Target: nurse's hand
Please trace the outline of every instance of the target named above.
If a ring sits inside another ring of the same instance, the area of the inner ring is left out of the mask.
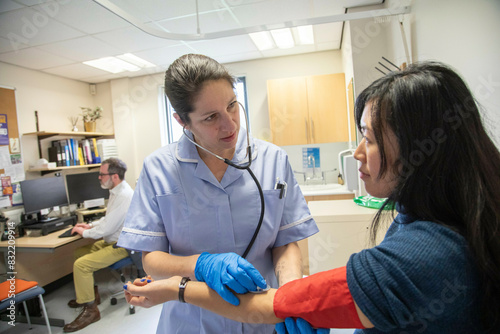
[[[326,334],[330,333],[330,329],[326,329],[322,328],[318,329],[313,329],[311,325],[305,320],[301,318],[295,319],[290,317],[285,319],[285,322],[283,322],[276,324],[275,329],[278,334]]]
[[[195,268],[195,276],[198,281],[205,282],[208,286],[214,290],[226,301],[236,306],[239,305],[239,300],[229,289],[239,294],[244,294],[250,291],[257,291],[257,287],[264,289],[268,286],[265,280],[254,266],[240,256],[234,253],[212,254],[204,252],[198,258]]]

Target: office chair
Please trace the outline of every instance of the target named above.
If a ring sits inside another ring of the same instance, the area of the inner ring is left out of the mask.
[[[6,309],[13,304],[11,304],[11,300],[14,300],[15,305],[22,302],[24,307],[28,324],[30,331],[32,328],[31,321],[27,306],[26,301],[35,297],[38,296],[49,334],[52,334],[49,320],[45,306],[44,301],[42,296],[45,292],[45,290],[37,285],[20,292],[16,292],[14,298],[7,298],[3,300],[0,304],[0,312]],[[7,295],[9,288],[10,282],[5,282],[0,285],[0,290],[2,295]],[[26,283],[26,281],[16,279],[16,285],[20,283]]]
[[[126,279],[123,273],[123,268],[130,266],[135,266],[137,272],[137,276],[135,277],[132,276],[130,277],[132,281],[136,278],[144,277],[146,275],[143,269],[142,264],[142,253],[128,250],[129,256],[114,263],[107,268],[117,271],[120,275],[120,280],[125,284]],[[114,293],[110,297],[110,301],[111,305],[116,305],[118,296],[124,296],[123,289]],[[129,313],[134,315],[135,311],[135,307],[129,304]]]

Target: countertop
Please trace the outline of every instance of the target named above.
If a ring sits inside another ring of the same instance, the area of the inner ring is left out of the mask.
[[[348,194],[353,194],[353,192],[348,190],[346,185],[342,185],[335,183],[331,183],[327,184],[307,185],[299,185],[302,192],[304,196],[316,196],[327,195]]]
[[[309,201],[308,205],[311,213],[317,223],[345,222],[352,221],[369,220],[371,221],[378,210],[364,207],[358,205],[352,200],[338,200],[316,201]]]

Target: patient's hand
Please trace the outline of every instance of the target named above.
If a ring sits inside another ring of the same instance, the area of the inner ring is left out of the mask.
[[[178,294],[179,284],[182,278],[179,276],[175,276],[168,279],[166,279],[155,281],[151,279],[137,279],[132,283],[128,283],[124,286],[125,290],[125,296],[127,301],[130,305],[148,308],[169,301],[178,299]]]

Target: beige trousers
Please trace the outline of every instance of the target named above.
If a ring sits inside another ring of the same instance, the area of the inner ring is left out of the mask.
[[[116,243],[107,243],[103,240],[99,240],[92,244],[79,248],[75,250],[75,258],[73,274],[76,296],[76,302],[80,304],[91,302],[95,300],[94,289],[94,280],[93,273],[110,265],[128,256],[127,250],[123,248],[115,248],[112,246]]]

